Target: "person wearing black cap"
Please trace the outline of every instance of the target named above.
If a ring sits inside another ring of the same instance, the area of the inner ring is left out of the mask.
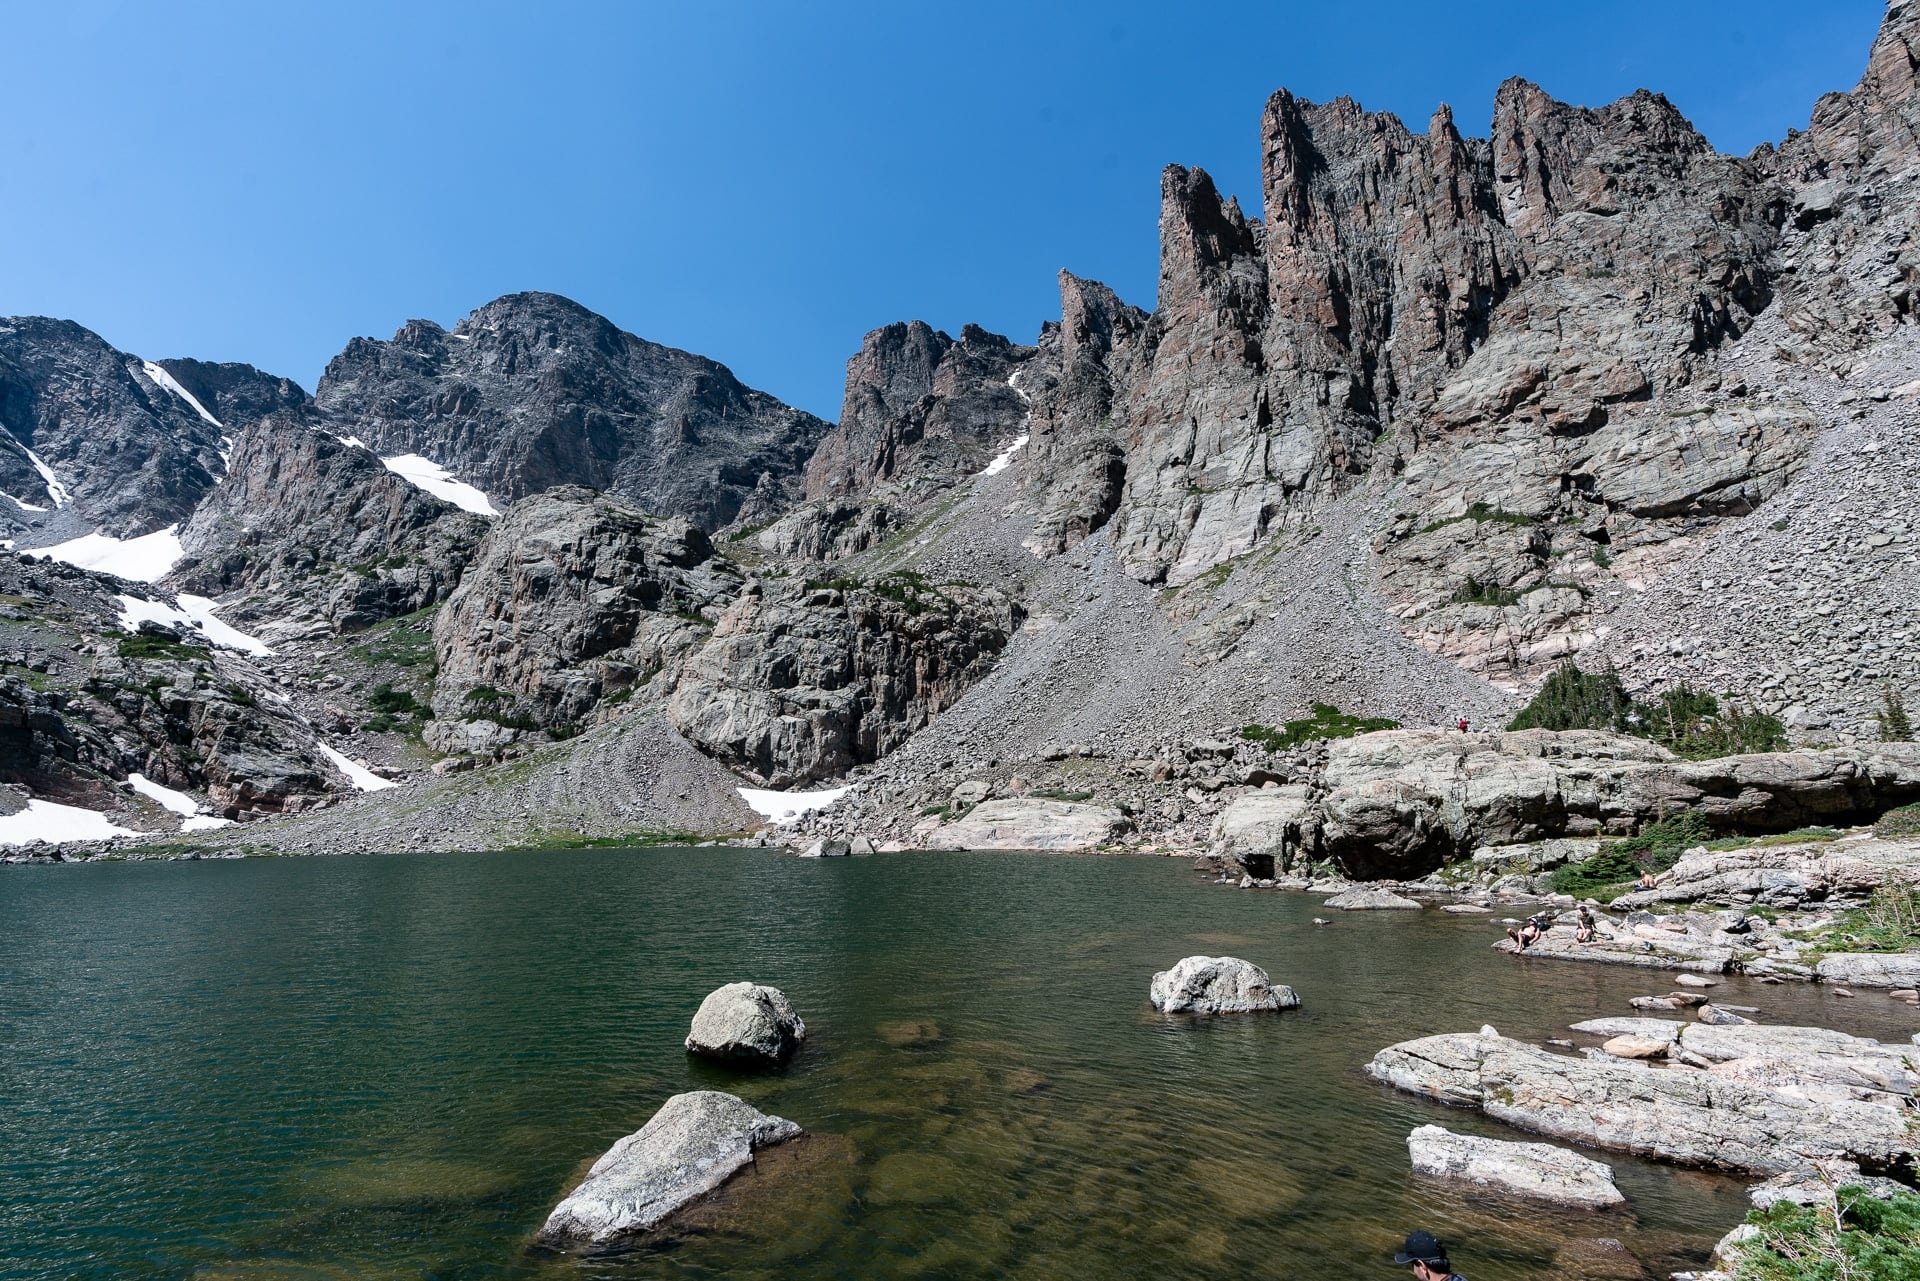
[[[1406,1238],[1402,1251],[1394,1256],[1394,1262],[1399,1265],[1412,1265],[1413,1275],[1418,1281],[1465,1281],[1452,1272],[1446,1248],[1442,1242],[1429,1231],[1414,1231]]]

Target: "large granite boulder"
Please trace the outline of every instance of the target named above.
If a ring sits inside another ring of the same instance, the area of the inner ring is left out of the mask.
[[[789,1120],[764,1114],[735,1096],[712,1090],[678,1094],[667,1100],[642,1129],[616,1142],[590,1169],[584,1181],[556,1206],[539,1232],[540,1241],[551,1246],[578,1243],[604,1244],[638,1236],[661,1226],[675,1214],[714,1191],[753,1159],[753,1153],[800,1136],[801,1128]]]
[[[667,709],[679,732],[715,758],[778,787],[842,775],[855,765],[876,761],[929,723],[990,671],[1025,616],[1014,602],[996,589],[927,581],[913,573],[821,584],[792,580],[750,583],[731,604],[684,667]]]
[[[1290,867],[1297,860],[1302,848],[1302,826],[1312,811],[1307,787],[1297,785],[1262,789],[1235,798],[1214,820],[1212,854],[1235,862],[1244,872],[1257,878],[1270,878]]]
[[[1912,988],[1920,986],[1920,953],[1834,953],[1822,958],[1814,967],[1819,979],[1835,984],[1876,988]]]
[[[1834,841],[1812,841],[1728,850],[1699,849],[1687,852],[1661,878],[1656,889],[1632,892],[1614,900],[1614,906],[1625,908],[1689,902],[1747,904],[1791,908],[1860,897],[1885,884],[1920,884],[1920,839],[1888,840],[1861,834]]]
[[[1071,852],[1090,850],[1111,843],[1131,830],[1131,821],[1117,809],[1102,805],[1022,797],[986,801],[974,807],[961,819],[941,825],[925,836],[925,847],[932,849],[1034,850]]]
[[[1154,974],[1150,986],[1150,999],[1155,1008],[1169,1013],[1218,1014],[1296,1008],[1301,1002],[1291,986],[1272,984],[1266,971],[1244,960],[1231,957],[1190,956],[1176,963],[1171,969]]]
[[[1907,1108],[1878,1102],[1815,1097],[1705,1069],[1654,1069],[1637,1062],[1556,1054],[1520,1041],[1484,1033],[1427,1036],[1385,1048],[1368,1065],[1368,1075],[1395,1087],[1457,1106],[1479,1107],[1490,1117],[1529,1131],[1684,1164],[1766,1174],[1812,1169],[1819,1160],[1838,1153],[1876,1171],[1910,1162],[1918,1141],[1909,1130]],[[1820,1073],[1822,1055],[1796,1052],[1791,1061]],[[1665,1022],[1660,1020],[1607,1020],[1623,1032]],[[1721,1036],[1754,1032],[1747,1028],[1710,1029]]]
[[[1503,1141],[1454,1133],[1434,1124],[1414,1128],[1407,1139],[1411,1164],[1416,1173],[1468,1182],[1518,1196],[1584,1208],[1604,1208],[1622,1205],[1625,1199],[1616,1186],[1610,1166],[1551,1144]]]
[[[776,987],[737,981],[710,992],[697,1010],[685,1043],[690,1052],[711,1058],[776,1065],[792,1054],[804,1039],[807,1029],[788,998]]]

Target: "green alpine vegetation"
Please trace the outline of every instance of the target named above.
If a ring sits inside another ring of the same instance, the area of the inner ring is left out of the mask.
[[[1508,729],[1605,730],[1651,739],[1686,759],[1707,759],[1735,754],[1782,751],[1789,747],[1784,727],[1776,717],[1730,704],[1723,706],[1715,696],[1682,683],[1646,701],[1633,700],[1617,672],[1610,665],[1597,672],[1586,672],[1568,658],[1547,679],[1538,693],[1510,723]]]
[[[1272,751],[1284,751],[1308,741],[1340,739],[1371,732],[1401,728],[1400,722],[1386,718],[1364,718],[1350,715],[1330,704],[1314,703],[1309,717],[1289,721],[1278,728],[1250,724],[1240,731],[1242,739],[1262,745]]]

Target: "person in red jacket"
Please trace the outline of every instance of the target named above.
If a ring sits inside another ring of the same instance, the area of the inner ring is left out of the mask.
[[[1458,728],[1463,734],[1468,732],[1469,728],[1469,723],[1467,719],[1463,717],[1458,722]]]

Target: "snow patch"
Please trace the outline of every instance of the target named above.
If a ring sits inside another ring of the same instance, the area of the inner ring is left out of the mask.
[[[142,622],[151,621],[167,625],[184,625],[202,634],[214,645],[237,650],[256,656],[270,656],[274,652],[265,643],[219,620],[214,613],[220,606],[209,598],[188,594],[179,595],[175,606],[122,594],[117,597],[122,607],[119,625],[128,632],[137,632]]]
[[[184,555],[177,533],[177,524],[147,535],[124,540],[97,532],[48,547],[29,549],[24,554],[35,557],[49,558],[85,569],[106,573],[131,581],[149,583],[163,577]]]
[[[184,832],[214,829],[234,825],[232,820],[216,817],[204,812],[206,807],[186,793],[165,787],[137,772],[129,775],[127,781],[136,792],[153,800],[174,814],[182,816],[183,820],[180,830]]]
[[[1027,444],[1030,438],[1028,434],[1021,434],[1007,448],[993,458],[977,475],[981,477],[993,476],[1007,469],[1016,453]]]
[[[11,494],[0,493],[0,497],[4,497],[25,511],[42,512],[49,510],[47,507],[30,503]]]
[[[349,435],[342,437],[335,437],[341,443],[350,446],[370,450],[371,447],[354,435]]]
[[[183,400],[206,422],[224,431],[224,425],[216,418],[189,392],[162,367],[152,361],[142,361],[144,371],[158,385]]]
[[[380,459],[385,466],[420,489],[469,512],[486,516],[495,516],[499,514],[485,494],[475,487],[457,479],[442,466],[418,454],[405,454]]]
[[[133,830],[119,826],[99,811],[34,799],[30,799],[23,811],[0,817],[0,845],[21,845],[39,841],[53,842],[106,840],[139,835]]]
[[[853,789],[849,786],[807,793],[797,793],[742,787],[735,789],[750,809],[777,824],[793,822],[804,814],[830,806]]]
[[[49,496],[56,508],[62,507],[72,499],[70,493],[48,465],[33,451],[28,449],[25,454],[41,476],[47,488]]]
[[[377,791],[399,786],[395,781],[381,777],[365,767],[354,762],[330,746],[322,743],[318,747],[328,758],[348,779],[358,791]]]

